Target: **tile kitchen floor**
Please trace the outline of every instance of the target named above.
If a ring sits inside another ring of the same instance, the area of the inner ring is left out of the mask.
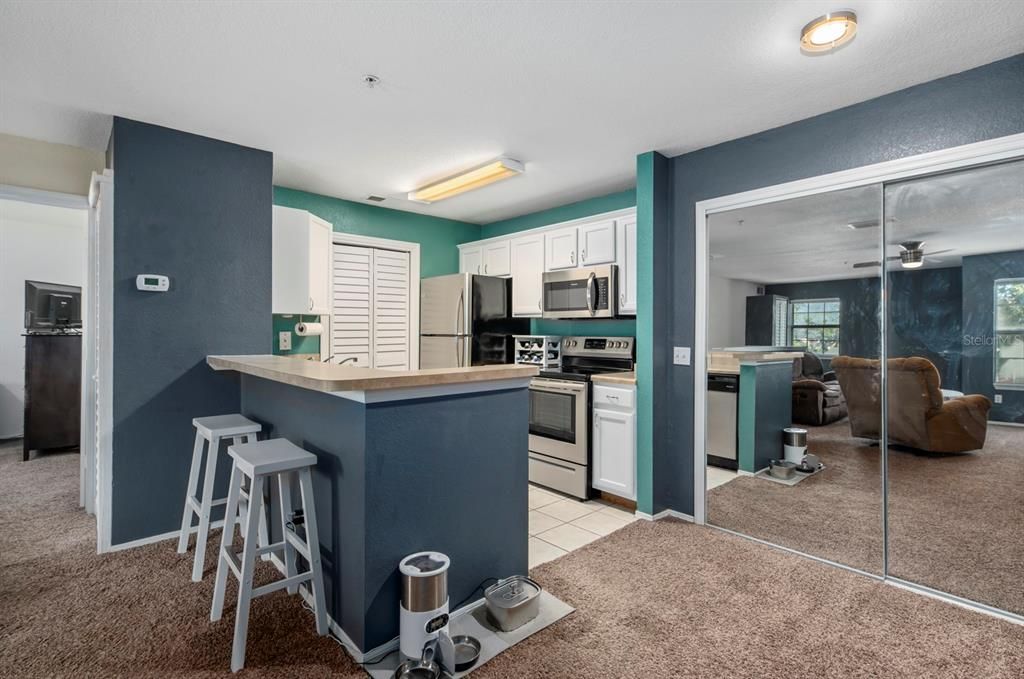
[[[533,567],[561,556],[629,524],[637,519],[632,512],[599,500],[582,502],[530,484],[529,491],[529,568]]]

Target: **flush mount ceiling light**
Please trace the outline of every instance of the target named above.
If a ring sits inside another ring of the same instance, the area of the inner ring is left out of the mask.
[[[819,17],[805,25],[801,31],[801,48],[804,52],[813,54],[831,51],[850,41],[855,35],[857,31],[857,18],[855,13],[851,11],[837,11]]]
[[[431,203],[449,198],[462,193],[482,187],[503,179],[520,174],[524,171],[524,165],[519,161],[507,158],[500,158],[483,165],[407,193],[409,200],[422,203]]]

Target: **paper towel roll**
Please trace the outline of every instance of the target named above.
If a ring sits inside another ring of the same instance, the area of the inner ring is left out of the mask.
[[[323,330],[323,325],[320,323],[309,323],[301,322],[295,325],[295,334],[301,336],[318,336],[322,334]]]

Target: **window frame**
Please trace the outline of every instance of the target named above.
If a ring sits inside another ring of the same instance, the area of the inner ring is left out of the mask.
[[[1024,284],[1024,277],[1014,277],[1012,278],[999,278],[994,280],[992,289],[993,301],[992,336],[993,340],[992,351],[992,367],[993,387],[997,390],[1013,390],[1024,391],[1024,383],[999,382],[999,347],[1001,335],[1024,335],[1024,327],[1010,330],[1000,330],[998,326],[999,318],[999,308],[998,289],[1001,284]]]
[[[789,301],[788,326],[788,338],[790,346],[797,347],[794,343],[794,329],[798,328],[809,329],[836,329],[837,349],[835,353],[813,352],[818,355],[830,358],[841,355],[841,351],[843,333],[841,328],[842,318],[842,299],[837,297],[823,298],[793,299]],[[812,304],[814,303],[835,303],[838,307],[839,321],[835,324],[796,325],[794,321],[796,304]],[[812,346],[806,345],[801,348],[807,351],[813,351]],[[822,339],[822,349],[825,343]]]

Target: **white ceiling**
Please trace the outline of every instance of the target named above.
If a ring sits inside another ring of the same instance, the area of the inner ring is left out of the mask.
[[[484,223],[626,188],[634,183],[636,154],[653,149],[674,155],[791,122],[1021,52],[1024,16],[1015,0],[856,3],[861,29],[854,41],[834,54],[809,58],[798,51],[798,31],[805,22],[836,7],[820,1],[560,2],[199,2],[187,1],[109,2],[0,0],[0,132],[93,148],[105,148],[112,113],[275,152],[275,183],[359,201],[374,193],[390,197],[383,206]],[[525,161],[527,172],[522,176],[429,207],[399,199],[409,189],[503,154]],[[381,77],[381,85],[369,90],[360,81],[365,72]]]
[[[883,189],[879,184],[718,213],[708,217],[710,275],[765,284],[880,276],[881,267],[853,268],[853,263],[879,260],[881,234],[878,224]],[[963,256],[1024,249],[1024,161],[1016,161],[891,184],[885,187],[886,253],[890,258],[900,252],[899,242],[924,240],[924,269],[959,266]],[[868,222],[874,225],[852,230],[847,225]],[[888,268],[900,269],[899,262],[890,262]],[[931,257],[928,252],[951,250]]]

